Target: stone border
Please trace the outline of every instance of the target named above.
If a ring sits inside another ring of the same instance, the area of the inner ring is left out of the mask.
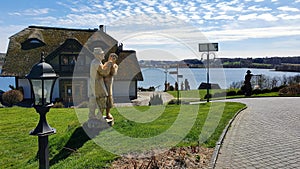
[[[229,122],[223,131],[217,143],[216,142],[216,146],[211,159],[209,168],[210,168],[214,169],[216,164],[216,160],[217,161],[220,150],[221,147],[225,137],[229,129],[229,128],[237,116],[238,115],[244,110],[248,108],[247,107],[246,105],[245,107],[239,110],[235,115]]]

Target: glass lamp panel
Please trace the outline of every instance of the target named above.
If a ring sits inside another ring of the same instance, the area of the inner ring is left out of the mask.
[[[43,95],[42,91],[43,87],[42,82],[42,80],[38,79],[31,79],[32,87],[33,89],[35,105],[41,105],[43,104],[42,97],[43,99],[42,93]]]
[[[44,91],[45,103],[47,104],[51,103],[51,92],[53,91],[51,91],[53,84],[55,80],[53,79],[46,79],[48,80],[44,80]]]

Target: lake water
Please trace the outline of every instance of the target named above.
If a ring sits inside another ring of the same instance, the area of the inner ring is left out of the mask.
[[[229,68],[223,69],[212,68],[210,71],[210,82],[219,84],[221,88],[228,88],[232,82],[238,82],[243,80],[245,75],[248,68]],[[155,68],[142,68],[143,78],[144,76],[144,81],[138,82],[138,87],[148,88],[153,85],[158,90],[164,90],[164,84],[166,77],[165,69]],[[195,68],[180,68],[178,73],[184,77],[179,79],[179,84],[186,79],[188,80],[190,85],[191,89],[197,89],[201,82],[206,82],[206,69],[204,68],[199,69]],[[290,76],[300,75],[300,73],[290,72],[281,72],[268,69],[248,69],[254,74],[262,74],[271,77],[276,77],[274,76],[282,77],[283,75]],[[0,90],[6,91],[10,89],[8,86],[11,85],[15,85],[15,78],[11,77],[0,77]],[[176,75],[171,74],[167,73],[167,80],[173,87],[177,79]],[[168,72],[172,71],[176,71],[176,68],[172,69],[168,69]]]
[[[15,86],[15,78],[13,77],[0,77],[0,90],[6,91],[10,90],[9,85],[11,85]],[[1,69],[0,71],[1,73]]]
[[[287,76],[291,76],[300,75],[300,73],[292,72],[282,72],[276,71],[269,69],[260,69],[238,68],[228,68],[224,69],[216,68],[210,68],[210,83],[218,83],[222,89],[229,88],[231,83],[236,82],[243,81],[247,70],[251,70],[252,74],[256,75],[261,74],[271,77],[282,77],[283,75]],[[148,88],[153,85],[158,90],[164,90],[164,83],[166,79],[170,84],[174,86],[174,85],[177,80],[177,75],[169,74],[170,73],[165,74],[165,69],[155,68],[142,68],[143,78],[144,76],[144,81],[138,82],[138,87]],[[179,84],[186,79],[188,80],[190,85],[191,89],[197,89],[202,82],[206,82],[207,76],[207,70],[204,68],[180,68],[178,73],[184,77],[179,79]],[[172,69],[168,69],[168,72],[172,71],[176,71],[176,68]]]

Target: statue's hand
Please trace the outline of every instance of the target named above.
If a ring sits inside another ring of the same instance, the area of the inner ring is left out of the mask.
[[[109,67],[112,67],[113,63],[110,61],[107,62],[107,63]]]

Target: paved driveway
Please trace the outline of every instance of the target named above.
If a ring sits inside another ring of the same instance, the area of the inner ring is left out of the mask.
[[[240,113],[233,122],[225,138],[216,164],[216,168],[276,168],[300,168],[300,98],[292,98],[288,97],[282,98],[277,97],[275,98],[260,98],[238,99],[232,100],[235,101],[247,104],[248,108]]]

